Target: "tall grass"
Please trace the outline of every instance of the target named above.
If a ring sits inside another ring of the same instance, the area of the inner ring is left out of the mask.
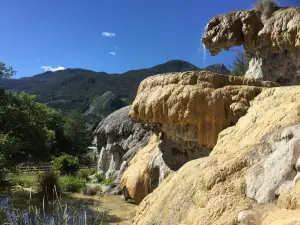
[[[51,201],[47,201],[44,195],[42,202],[42,207],[38,208],[33,205],[31,196],[29,193],[28,209],[26,212],[18,210],[11,208],[7,205],[0,205],[0,224],[19,225],[87,225],[102,224],[104,216],[104,212],[100,212],[92,218],[89,218],[87,215],[86,201],[78,205],[66,205],[62,204],[61,200],[58,196],[55,188],[53,191],[57,197]],[[49,204],[52,206],[52,212],[48,214],[44,206]]]

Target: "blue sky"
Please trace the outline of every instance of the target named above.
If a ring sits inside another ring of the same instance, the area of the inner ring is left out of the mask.
[[[248,0],[212,0],[206,1],[198,0],[57,0],[0,0],[0,18],[1,24],[0,47],[0,60],[14,67],[18,72],[16,77],[31,76],[53,68],[82,68],[111,73],[120,73],[132,69],[145,68],[174,59],[180,59],[188,61],[199,67],[203,67],[215,63],[231,64],[234,54],[226,52],[214,57],[210,56],[208,52],[204,61],[202,47],[200,41],[204,28],[210,18],[218,14],[238,9],[244,9],[253,6],[254,1]],[[297,5],[297,0],[281,0],[282,5]]]

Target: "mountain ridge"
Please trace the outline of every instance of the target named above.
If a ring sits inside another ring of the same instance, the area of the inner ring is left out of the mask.
[[[75,110],[82,112],[92,108],[99,109],[94,103],[100,101],[92,101],[96,98],[101,96],[107,92],[111,92],[111,101],[107,101],[107,106],[103,105],[99,108],[103,109],[103,115],[99,116],[99,120],[118,108],[117,102],[122,106],[131,104],[136,94],[139,83],[146,78],[153,75],[172,72],[180,72],[198,70],[207,70],[226,75],[231,72],[222,64],[217,64],[211,65],[205,68],[201,69],[186,61],[180,60],[171,60],[164,63],[153,66],[149,68],[132,70],[119,74],[117,73],[109,74],[105,72],[97,72],[90,70],[75,68],[70,68],[63,70],[53,72],[49,71],[29,77],[17,79],[0,80],[0,88],[20,92],[26,92],[37,96],[37,101],[48,105],[64,112]],[[88,114],[93,118],[90,122],[93,123],[95,119],[94,113],[98,115],[102,112],[93,112]]]

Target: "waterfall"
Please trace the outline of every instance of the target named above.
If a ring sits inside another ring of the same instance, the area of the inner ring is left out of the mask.
[[[206,67],[206,63],[207,55],[205,54],[207,54],[205,45],[206,44],[202,43],[202,47],[203,61],[203,67]],[[208,23],[207,23],[203,30],[203,31],[202,38],[205,33],[208,27]]]
[[[203,56],[203,67],[206,67],[206,48],[204,43],[202,43],[202,48],[203,54],[202,52]]]

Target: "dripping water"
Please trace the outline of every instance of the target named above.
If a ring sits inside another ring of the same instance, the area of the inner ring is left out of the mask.
[[[206,67],[206,61],[207,57],[206,52],[207,54],[205,45],[206,44],[202,43],[202,48],[203,62],[203,67]],[[208,24],[207,23],[205,27],[204,27],[202,36],[202,38],[205,33],[208,27]]]
[[[202,50],[203,54],[202,52],[203,56],[203,67],[206,67],[206,48],[204,43],[202,43]]]

